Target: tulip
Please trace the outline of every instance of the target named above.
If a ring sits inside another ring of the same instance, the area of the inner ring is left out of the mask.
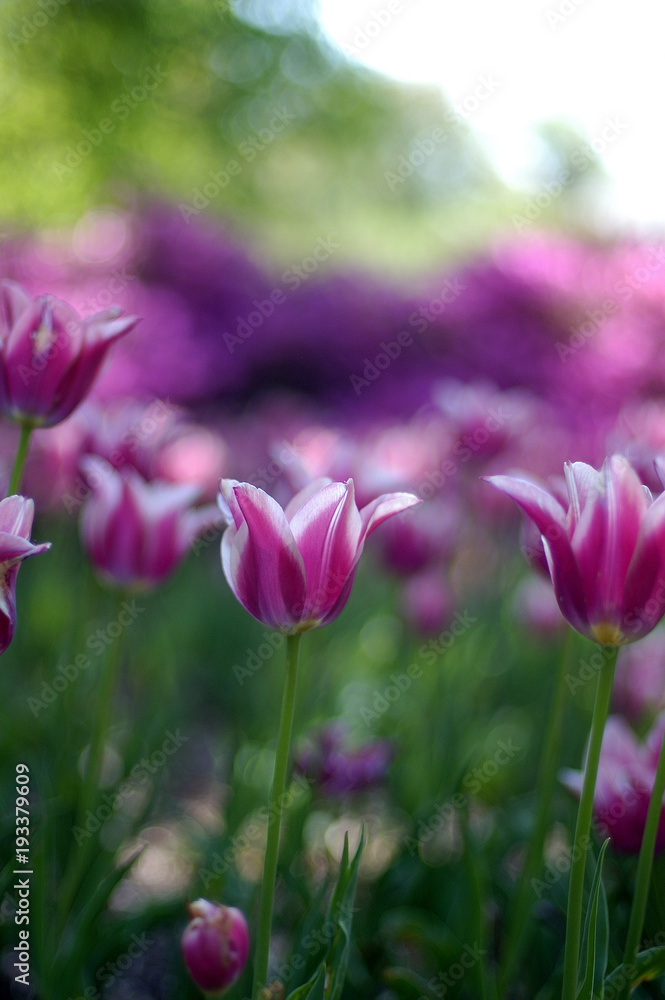
[[[220,994],[238,980],[246,964],[249,950],[249,933],[245,917],[239,909],[199,899],[187,906],[191,919],[182,936],[181,943],[184,960],[192,980],[203,992]]]
[[[119,471],[97,456],[85,456],[80,463],[93,490],[81,514],[81,534],[84,547],[96,570],[103,579],[115,586],[145,589],[154,587],[163,582],[174,570],[199,534],[214,524],[219,515],[213,505],[193,510],[192,504],[201,491],[197,486],[168,484],[158,481],[146,482],[131,466]]]
[[[32,300],[21,286],[14,282],[2,282],[4,316],[0,310],[0,410],[8,417],[29,427],[54,425],[65,419],[87,395],[112,342],[131,330],[138,321],[134,316],[121,317],[119,308],[112,308],[83,319],[66,303],[49,295]]]
[[[221,555],[225,576],[235,596],[247,611],[264,624],[287,634],[294,635],[328,624],[341,612],[349,597],[356,568],[367,536],[386,519],[419,502],[417,497],[407,493],[394,493],[382,495],[359,510],[356,504],[353,480],[342,483],[324,479],[315,481],[295,495],[285,509],[261,489],[233,480],[222,480],[219,506],[228,525],[222,538]]]
[[[654,784],[665,719],[662,715],[656,722],[644,743],[640,743],[631,728],[621,717],[611,716],[607,721],[603,738],[593,808],[600,835],[611,837],[613,847],[620,852],[637,854],[641,847],[650,799]],[[576,797],[580,794],[584,772],[565,769],[559,774],[562,782]],[[661,810],[655,849],[660,852],[665,848],[665,808]]]
[[[14,494],[0,502],[0,653],[4,652],[12,641],[16,623],[16,606],[15,591],[17,574],[21,563],[24,558],[44,552],[50,548],[50,543],[32,544],[29,539],[34,515],[34,501]]]
[[[488,481],[514,499],[533,521],[541,535],[550,575],[561,613],[578,632],[603,645],[618,646],[640,639],[656,626],[665,612],[665,493],[655,500],[624,457],[616,455],[607,459],[600,471],[582,463],[566,464],[567,499],[564,503],[538,483],[527,479],[507,476],[488,476]]]

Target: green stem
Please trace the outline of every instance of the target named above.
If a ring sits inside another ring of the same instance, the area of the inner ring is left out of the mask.
[[[638,862],[635,888],[623,961],[625,967],[634,966],[643,928],[652,869],[655,844],[659,825],[665,787],[665,734],[664,734],[659,756]],[[627,981],[625,987],[619,995],[618,1000],[623,1000],[629,996],[631,982]]]
[[[482,956],[492,949],[483,947],[487,942],[487,931],[484,907],[484,900],[489,898],[483,862],[479,855],[470,828],[468,809],[463,809],[460,814],[460,824],[464,847],[464,859],[467,870],[471,892],[471,905],[473,910],[475,942]],[[486,969],[486,963],[481,959],[474,966],[475,976],[480,1000],[497,1000],[496,984],[491,970]]]
[[[261,989],[267,984],[271,927],[277,867],[280,829],[288,766],[295,705],[300,635],[287,636],[287,649],[286,680],[283,693],[268,817],[268,824],[260,902],[254,972],[253,997],[257,1000]]]
[[[510,913],[501,971],[498,978],[498,993],[503,995],[524,947],[527,924],[526,915],[530,904],[531,880],[541,864],[551,805],[555,792],[561,740],[561,733],[566,697],[565,679],[570,657],[570,648],[575,636],[574,630],[568,629],[566,635],[556,679],[554,696],[536,786],[537,792],[536,811],[520,880]]]
[[[88,811],[92,811],[95,806],[103,764],[104,750],[111,722],[114,696],[121,661],[122,641],[122,633],[109,650],[102,666],[99,696],[99,707],[87,761],[82,791],[77,812],[76,825],[79,829],[84,828]],[[71,847],[68,862],[59,892],[59,903],[57,913],[57,927],[59,935],[63,933],[80,881],[88,866],[90,851],[94,844],[94,837],[87,837],[81,845]]]
[[[8,497],[18,493],[28,449],[29,441],[33,428],[31,424],[26,423],[22,423],[19,442],[13,469],[8,489]]]
[[[617,651],[616,647],[606,647],[604,653],[606,658],[600,669],[593,712],[587,757],[571,855],[572,859],[567,911],[562,1000],[575,1000],[577,990],[585,874],[587,851],[589,846],[594,794],[603,735],[609,708]]]

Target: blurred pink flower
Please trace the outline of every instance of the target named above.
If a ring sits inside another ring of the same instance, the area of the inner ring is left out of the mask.
[[[219,505],[228,526],[223,535],[221,551],[223,570],[233,593],[247,611],[264,624],[288,634],[295,634],[327,624],[341,612],[349,597],[357,565],[367,536],[387,518],[419,502],[415,496],[407,493],[394,493],[382,495],[359,510],[356,503],[353,481],[334,483],[326,479],[315,481],[295,495],[284,510],[265,492],[249,484],[226,479],[221,482]]]
[[[403,583],[400,604],[405,617],[416,630],[425,635],[433,635],[440,632],[448,623],[452,615],[454,605],[451,591],[445,580],[443,567],[433,567],[411,576]]]
[[[119,309],[111,309],[83,319],[66,303],[49,295],[32,300],[22,287],[15,282],[5,281],[2,286],[4,308],[0,320],[0,410],[11,419],[33,426],[51,426],[65,419],[87,395],[112,342],[128,332],[138,321],[136,317],[121,317]]]
[[[517,587],[513,598],[512,605],[515,618],[525,626],[543,637],[549,637],[565,628],[565,623],[561,616],[557,602],[550,583],[540,575],[532,575],[521,581]]]
[[[158,481],[147,482],[130,466],[119,472],[108,463],[95,456],[85,456],[80,463],[93,491],[82,510],[80,526],[83,545],[98,574],[109,583],[120,587],[151,588],[163,582],[176,568],[197,536],[220,519],[214,505],[197,508],[191,507],[201,491],[195,486],[169,484]]]
[[[607,721],[603,737],[594,801],[594,813],[601,838],[610,835],[614,849],[628,853],[639,853],[665,725],[665,717],[661,716],[656,722],[644,743],[640,743],[631,728],[621,717],[611,716]],[[583,771],[564,769],[560,774],[561,782],[579,798],[583,782]],[[665,811],[661,811],[656,847],[659,852],[665,848]]]
[[[29,541],[34,514],[34,502],[22,496],[14,495],[0,501],[0,653],[4,652],[12,641],[16,624],[16,606],[15,591],[17,574],[23,558],[44,552],[50,548],[50,543],[33,544]]]
[[[620,651],[617,662],[612,695],[613,707],[632,722],[637,723],[665,708],[665,630],[658,628],[638,644],[629,646]]]
[[[184,961],[194,983],[204,992],[219,994],[235,983],[243,972],[249,953],[249,930],[243,913],[237,908],[229,907],[203,899],[199,899],[187,906],[191,919],[182,936],[181,945]]]
[[[600,471],[580,462],[566,465],[567,505],[563,504],[542,486],[526,479],[507,476],[491,476],[487,481],[513,498],[533,521],[541,535],[550,574],[561,612],[576,630],[598,643],[617,646],[639,639],[655,628],[665,611],[665,493],[654,501],[624,457],[616,455],[607,459]]]

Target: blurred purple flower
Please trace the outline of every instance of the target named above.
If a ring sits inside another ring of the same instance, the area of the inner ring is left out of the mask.
[[[323,795],[330,798],[339,798],[360,792],[376,786],[385,779],[394,751],[391,741],[380,739],[371,740],[359,746],[353,746],[344,723],[335,721],[324,724],[318,731],[295,755],[294,768],[312,781]]]

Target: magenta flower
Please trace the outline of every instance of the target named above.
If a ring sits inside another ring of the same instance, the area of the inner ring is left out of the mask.
[[[16,609],[15,590],[17,574],[23,558],[44,552],[50,548],[50,543],[32,544],[29,539],[34,515],[34,502],[16,494],[0,501],[0,653],[4,652],[12,641],[16,623]]]
[[[131,466],[119,471],[97,456],[85,456],[80,462],[92,491],[81,513],[81,534],[84,547],[98,574],[112,585],[145,589],[154,587],[163,582],[177,566],[199,534],[217,522],[220,517],[212,504],[201,508],[191,508],[201,489],[197,486],[168,484],[159,481],[147,482]]]
[[[192,980],[203,991],[218,994],[225,990],[238,980],[246,964],[249,950],[249,933],[245,917],[239,909],[199,899],[187,906],[191,919],[184,932],[181,941],[183,957]]]
[[[599,835],[603,838],[609,835],[616,851],[637,854],[640,849],[662,741],[665,715],[656,720],[644,743],[640,743],[632,729],[621,717],[612,716],[607,720],[602,743],[597,782],[594,794],[594,813]],[[563,769],[559,779],[577,798],[580,794],[584,776],[582,771]],[[661,811],[655,850],[661,852],[665,847],[665,807]]]
[[[342,611],[349,597],[356,568],[367,536],[387,518],[419,502],[418,498],[408,493],[394,493],[382,495],[359,510],[356,504],[353,480],[343,483],[322,479],[314,482],[294,496],[285,509],[261,489],[233,480],[222,480],[219,505],[228,526],[223,535],[221,550],[223,570],[233,593],[247,611],[264,624],[288,634],[297,634],[329,623]]]
[[[566,464],[567,506],[539,484],[524,478],[504,476],[488,477],[488,481],[514,499],[533,521],[541,535],[550,575],[561,612],[574,629],[598,643],[617,646],[639,639],[655,627],[665,612],[665,493],[654,501],[625,458],[617,455],[607,459],[600,471],[582,463]]]
[[[32,300],[21,286],[6,280],[2,285],[4,310],[0,312],[0,411],[13,420],[32,426],[51,426],[65,419],[78,405],[88,393],[111,343],[129,331],[138,321],[135,316],[120,317],[120,309],[114,308],[83,319],[66,303],[49,295]]]

